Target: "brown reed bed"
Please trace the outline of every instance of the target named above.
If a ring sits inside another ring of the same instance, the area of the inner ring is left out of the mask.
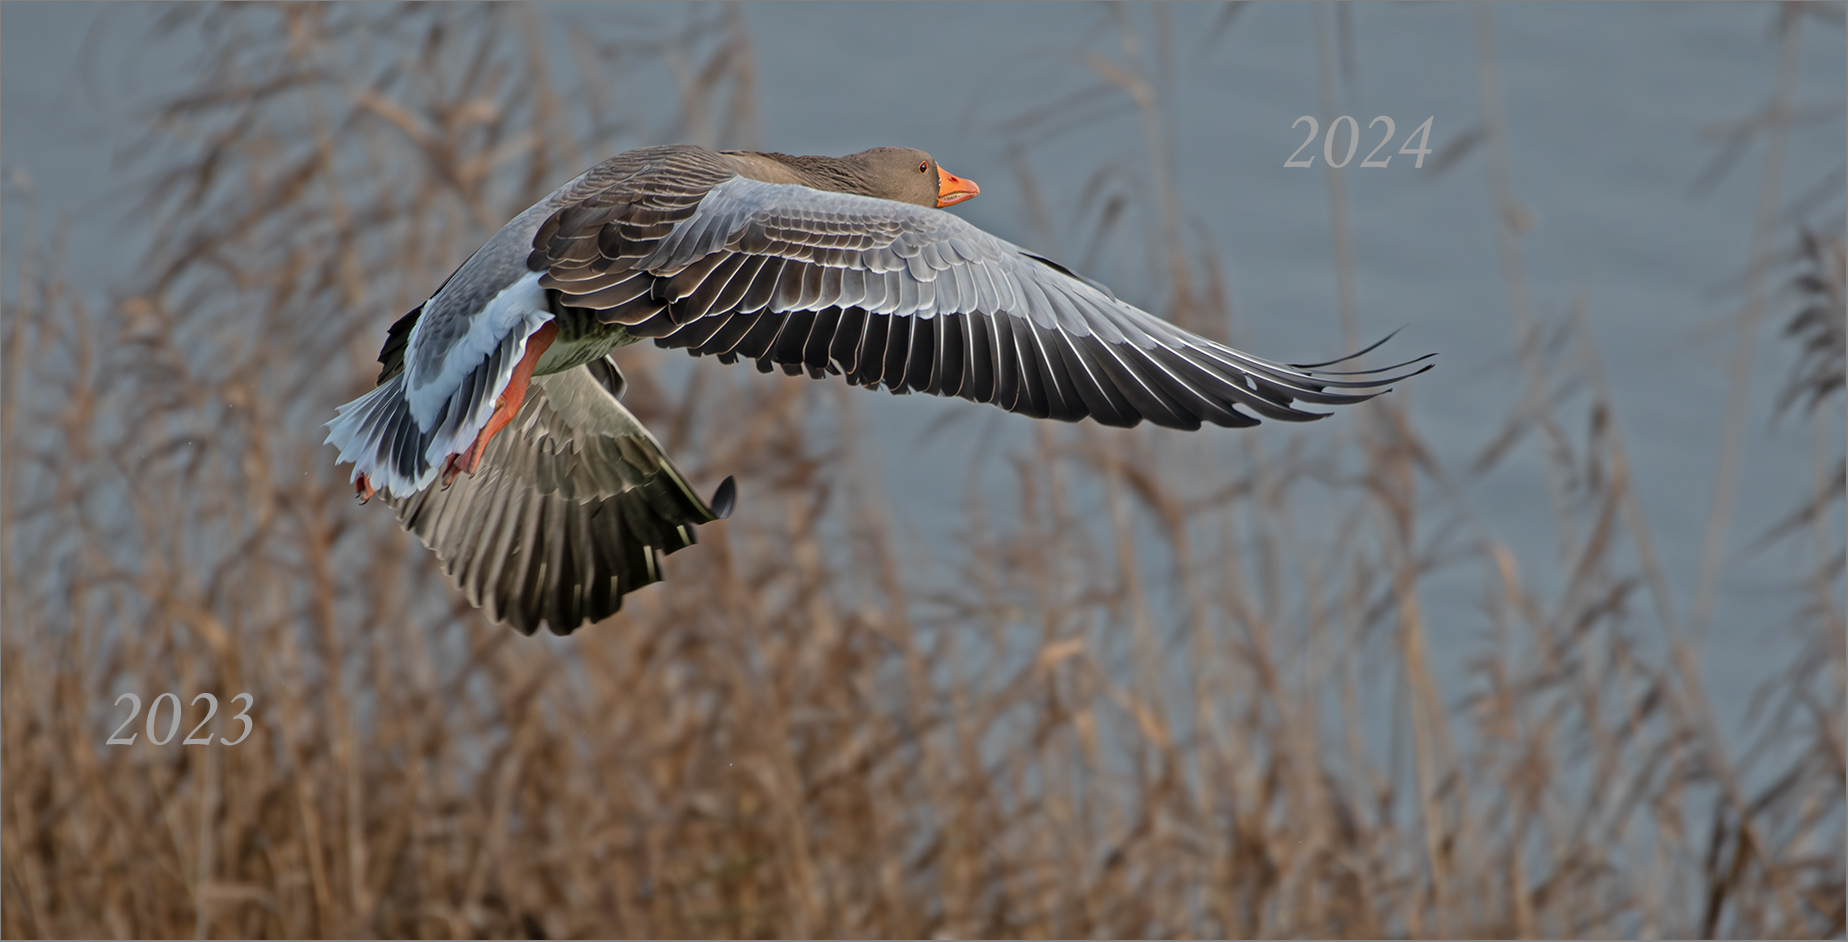
[[[1839,456],[1818,451],[1817,486],[1766,539],[1801,542],[1813,559],[1786,627],[1804,652],[1768,694],[1760,741],[1722,743],[1677,619],[1696,605],[1661,573],[1584,312],[1543,326],[1520,298],[1519,244],[1505,246],[1526,401],[1473,466],[1445,467],[1421,438],[1409,396],[1387,397],[1350,414],[1351,433],[1199,436],[1046,425],[1014,453],[1019,478],[1003,505],[972,495],[955,556],[934,556],[898,532],[858,442],[853,391],[699,364],[678,393],[650,348],[625,354],[630,406],[668,441],[696,482],[745,469],[749,499],[615,619],[563,641],[525,640],[481,620],[381,507],[357,507],[316,426],[371,381],[380,325],[415,302],[502,219],[563,177],[653,128],[608,91],[665,62],[677,85],[681,139],[750,146],[754,119],[750,43],[737,9],[717,8],[646,41],[573,32],[571,81],[548,55],[534,8],[281,6],[180,9],[172,25],[206,35],[212,62],[148,119],[137,188],[154,246],[132,278],[34,235],[5,321],[3,615],[0,655],[0,930],[10,937],[671,936],[1840,936],[1843,931],[1843,635]],[[1568,578],[1537,592],[1518,553],[1471,512],[1461,491],[1531,436],[1542,437]],[[1792,407],[1840,424],[1842,243],[1817,237],[1788,276],[1797,291]],[[237,747],[105,746],[122,691],[253,695],[254,733]],[[1429,584],[1464,560],[1486,561],[1481,642],[1465,685],[1439,689],[1427,634]],[[1193,327],[1224,323],[1223,280],[1163,199],[1147,228],[1174,248],[1164,288]],[[1160,104],[1144,63],[1128,53],[1092,66],[1150,114]],[[1494,104],[1492,28],[1484,21],[1484,101]],[[1155,161],[1168,133],[1152,116],[1143,126]]]

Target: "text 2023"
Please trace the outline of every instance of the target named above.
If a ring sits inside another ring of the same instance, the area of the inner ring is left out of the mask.
[[[146,727],[149,742],[155,745],[165,745],[172,741],[180,727],[182,710],[179,697],[171,692],[158,695],[149,709]],[[210,733],[200,737],[198,732],[206,727],[218,710],[218,700],[211,693],[202,693],[193,698],[192,704],[197,705],[201,699],[207,701],[208,706],[206,714],[183,741],[183,745],[209,745],[213,742]],[[121,734],[141,712],[141,701],[138,695],[124,692],[115,701],[118,706],[126,699],[131,702],[131,713],[107,741],[107,745],[133,745],[139,734],[134,732],[124,738]],[[248,714],[254,703],[254,697],[248,693],[241,693],[232,698],[232,702],[244,701],[243,708],[230,718],[243,722],[243,731],[235,740],[220,737],[219,743],[229,746],[240,744],[252,732],[253,724]],[[173,701],[171,721],[164,736],[158,735],[156,720],[161,711],[162,703],[170,697]]]

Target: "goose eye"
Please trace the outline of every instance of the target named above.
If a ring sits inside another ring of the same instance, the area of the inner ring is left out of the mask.
[[[928,161],[924,161],[926,162],[921,162],[918,169],[920,173],[928,173]]]

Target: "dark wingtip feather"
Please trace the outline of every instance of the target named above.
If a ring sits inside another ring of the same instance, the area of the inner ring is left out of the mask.
[[[1332,360],[1315,363],[1291,364],[1292,366],[1303,369],[1312,369],[1344,362],[1363,356],[1383,345],[1405,328],[1401,327],[1395,329],[1376,342],[1360,350]]]
[[[1395,364],[1368,370],[1344,371],[1323,370],[1291,364],[1304,370],[1313,370],[1313,375],[1320,377],[1348,377],[1367,376],[1399,370],[1424,361],[1433,359],[1437,354],[1433,352]],[[1378,385],[1395,382],[1402,378],[1417,375],[1434,367],[1434,362],[1414,372],[1404,374],[1400,377],[1375,381],[1357,385]]]
[[[717,519],[727,519],[734,508],[736,493],[734,478],[729,475],[715,491],[709,503],[710,508]]]
[[[1374,343],[1362,349],[1335,359],[1314,363],[1294,363],[1289,365],[1298,369],[1311,370],[1346,362],[1359,358],[1381,347],[1405,328],[1401,327],[1393,330]],[[1347,376],[1360,376],[1392,371],[1435,357],[1437,353],[1433,352],[1419,357],[1377,369],[1347,372],[1330,372],[1329,375]],[[1430,366],[1423,368],[1428,370]],[[1418,375],[1414,373],[1406,375]]]
[[[1429,363],[1418,369],[1376,381],[1374,385],[1382,387],[1376,395],[1391,391],[1392,387],[1401,382],[1429,371],[1435,367],[1435,362]],[[1422,357],[1379,370],[1366,372],[1384,372],[1404,367],[1431,358],[1437,354],[1428,354]],[[1363,375],[1360,373],[1335,373],[1321,375]]]

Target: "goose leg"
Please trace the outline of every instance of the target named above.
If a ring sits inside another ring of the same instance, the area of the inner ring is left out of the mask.
[[[474,473],[491,438],[514,418],[520,410],[536,364],[556,338],[558,331],[556,323],[548,322],[528,337],[524,354],[514,369],[507,386],[496,402],[496,410],[469,449],[463,454],[449,456],[442,473],[442,482],[446,485],[460,472]]]

